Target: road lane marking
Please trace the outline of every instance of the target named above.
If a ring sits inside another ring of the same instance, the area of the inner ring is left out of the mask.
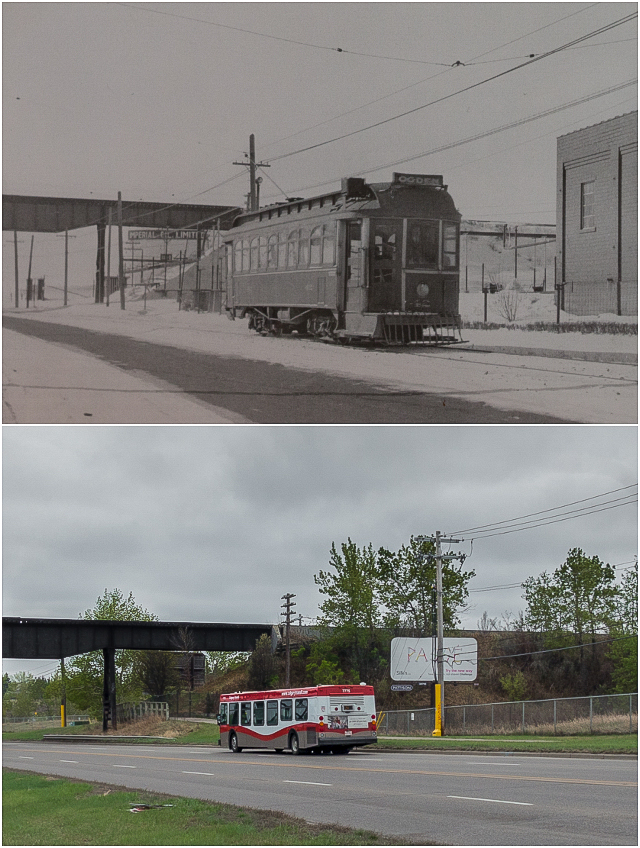
[[[518,802],[502,800],[495,799],[479,798],[470,797],[464,796],[457,796],[449,795],[448,798],[464,800],[477,801],[481,801],[485,802],[506,804],[528,806],[533,806],[533,804],[525,802]]]
[[[287,780],[282,781],[286,783],[301,784],[307,785],[326,786],[331,786],[334,784],[328,783],[322,783],[306,781]]]
[[[138,767],[136,766],[130,765],[112,764],[113,767],[120,768],[124,768],[135,769]]]
[[[61,759],[60,762],[67,763],[78,764],[78,761],[65,760]]]
[[[34,759],[34,757],[28,756],[19,756],[20,759]]]
[[[369,772],[387,774],[484,778],[495,780],[522,781],[583,785],[593,785],[637,788],[637,781],[624,781],[589,779],[566,777],[544,777],[524,775],[512,775],[488,774],[471,772],[406,769],[375,769],[358,766],[319,764],[309,764],[297,763],[276,761],[276,758],[254,761],[240,757],[216,760],[216,765],[228,766],[259,765],[269,768],[288,768],[326,770],[353,772]],[[211,759],[193,759],[185,757],[150,756],[121,753],[121,758],[170,761],[175,763],[182,762],[202,762],[210,764]],[[113,751],[101,753],[92,749],[71,751],[77,755],[113,756]],[[45,753],[53,753],[53,749],[45,749]]]
[[[214,774],[212,773],[203,772],[191,771],[182,771],[183,774],[201,775],[208,776],[214,776]]]

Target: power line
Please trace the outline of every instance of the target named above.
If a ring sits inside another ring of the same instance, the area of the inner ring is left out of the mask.
[[[591,644],[595,644],[596,646],[603,645],[632,638],[637,639],[637,634],[630,634],[630,635],[608,639],[599,640],[595,643],[586,643],[557,648],[547,649],[508,655],[502,655],[491,657],[484,657],[478,658],[478,661],[486,661],[528,656],[539,654],[543,654],[579,648],[584,648]]]
[[[271,158],[269,162],[274,162],[336,142],[370,130],[415,113],[429,107],[443,102],[463,93],[471,91],[487,83],[498,79],[553,55],[579,43],[637,18],[637,12],[625,17],[558,47],[550,50],[525,62],[480,81],[404,112],[379,121],[367,126],[315,144]]]
[[[591,497],[560,505],[559,506],[501,521],[455,531],[452,535],[457,535],[479,531],[483,531],[485,528],[489,530],[508,524],[552,512],[562,509],[591,501],[637,487],[638,484],[631,484],[625,487],[621,487]]]

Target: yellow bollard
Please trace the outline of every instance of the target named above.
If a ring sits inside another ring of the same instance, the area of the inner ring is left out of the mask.
[[[442,736],[442,714],[441,691],[441,684],[435,684],[435,728],[431,736],[438,737]]]

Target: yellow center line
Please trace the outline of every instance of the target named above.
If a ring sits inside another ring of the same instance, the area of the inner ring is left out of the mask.
[[[638,787],[637,781],[623,781],[554,777],[542,777],[510,774],[506,775],[468,772],[429,770],[374,768],[355,766],[341,766],[314,764],[269,761],[269,763],[245,759],[240,756],[237,760],[223,759],[216,760],[215,764],[224,766],[247,765],[268,766],[268,768],[296,768],[322,770],[392,774],[483,778],[499,780],[522,781],[584,785],[594,785],[628,787]],[[184,762],[211,763],[211,759],[179,757],[152,756],[117,752],[102,752],[86,750],[72,751],[66,753],[90,755],[96,756],[171,761],[178,763]],[[51,748],[47,753],[54,753]]]

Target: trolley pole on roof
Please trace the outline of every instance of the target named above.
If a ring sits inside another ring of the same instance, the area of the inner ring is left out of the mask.
[[[285,602],[282,606],[285,610],[285,648],[286,652],[285,677],[285,687],[290,687],[290,629],[292,612],[292,608],[295,607],[295,602],[292,602],[292,598],[297,596],[294,594],[288,593],[281,597]]]

